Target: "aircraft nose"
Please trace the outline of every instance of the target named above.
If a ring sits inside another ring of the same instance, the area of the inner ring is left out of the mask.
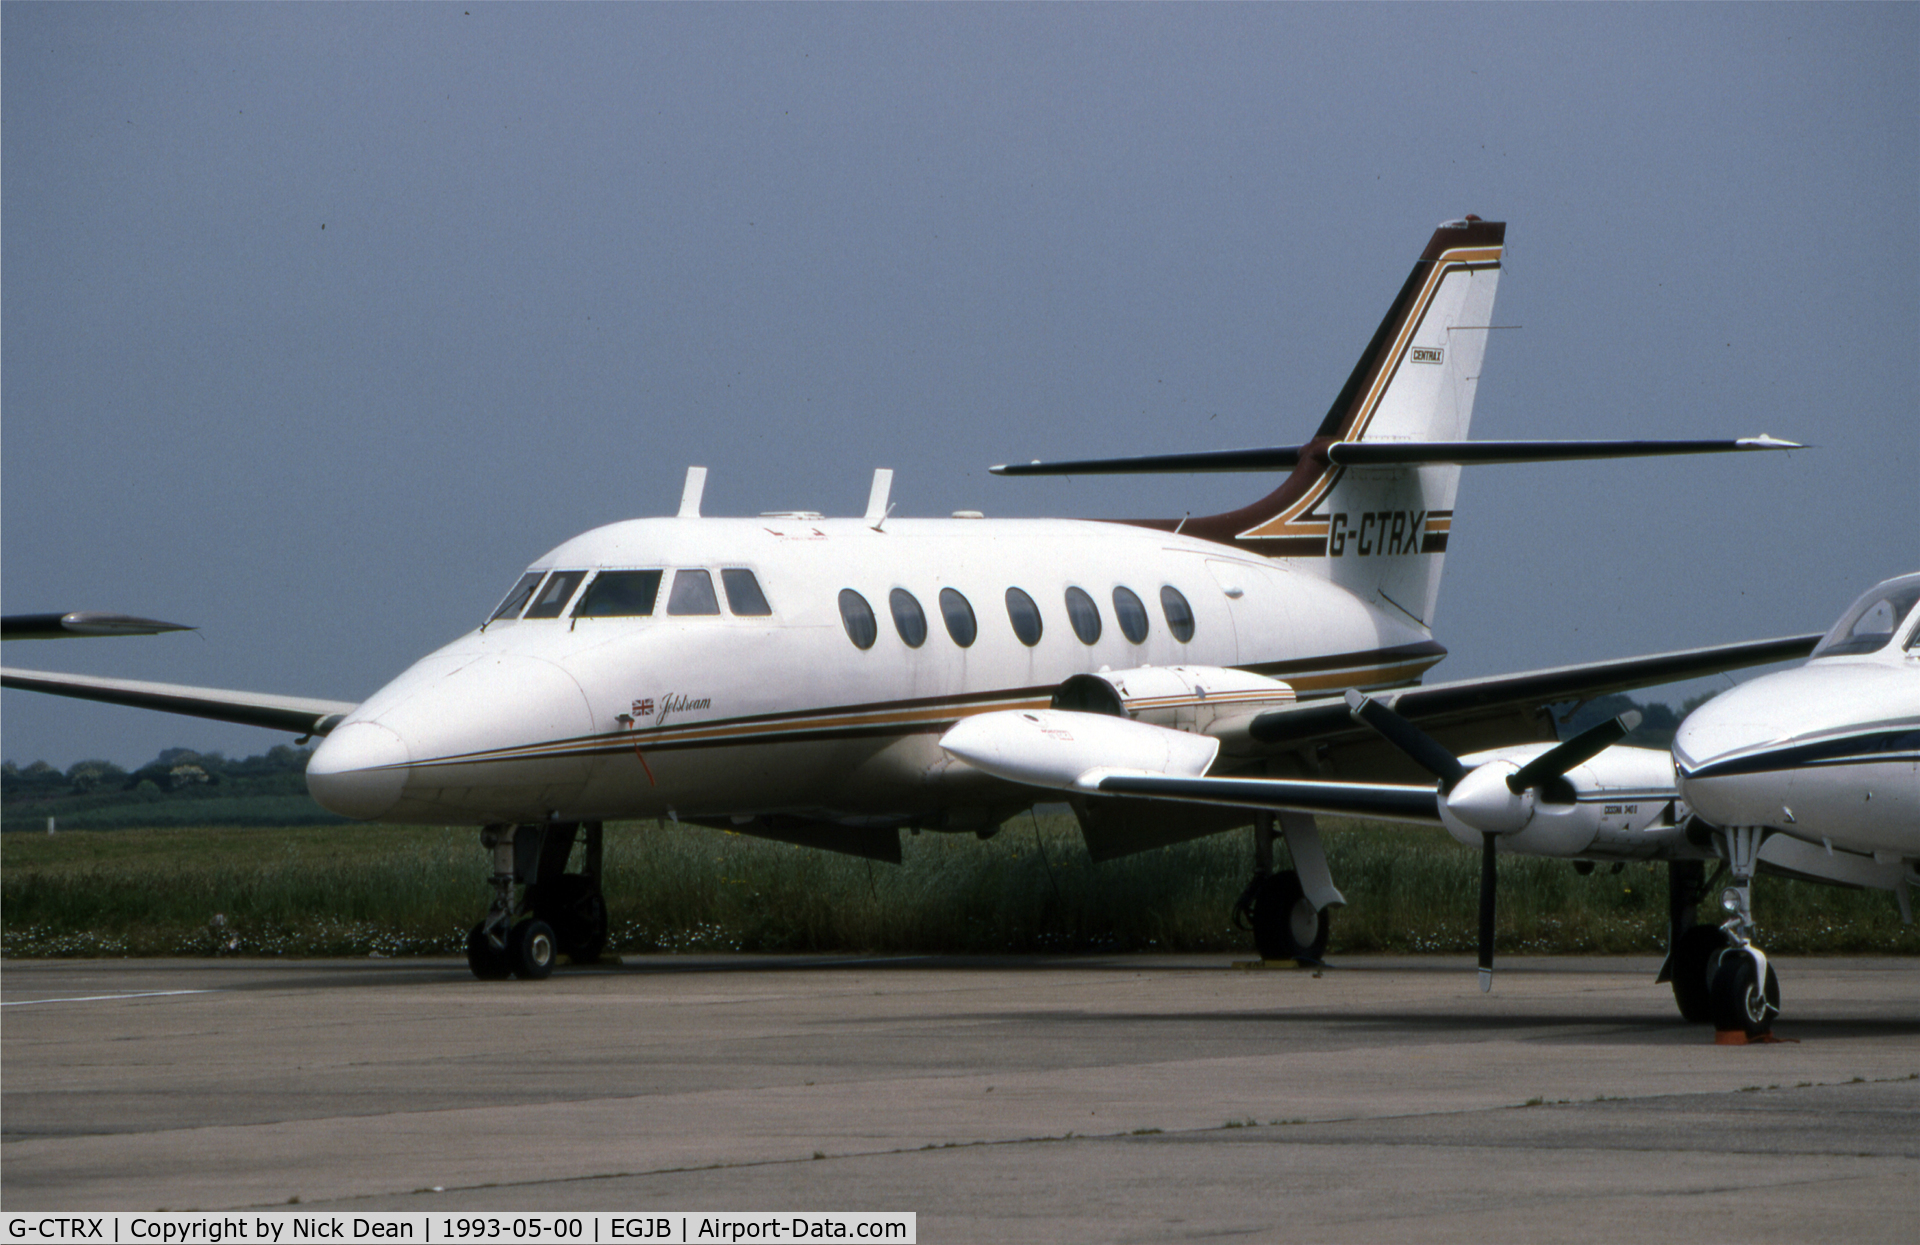
[[[410,757],[406,744],[398,734],[376,723],[361,721],[344,724],[325,738],[309,761],[306,775],[308,788],[314,799],[331,812],[361,820],[376,819],[397,805],[407,780]]]

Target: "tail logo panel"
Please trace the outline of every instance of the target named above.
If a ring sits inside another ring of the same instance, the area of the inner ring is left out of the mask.
[[[1393,349],[1384,356],[1393,361],[1379,369],[1355,407],[1349,424],[1339,435],[1340,441],[1362,441],[1403,361],[1431,365],[1444,363],[1445,347],[1412,345],[1443,283],[1452,274],[1500,268],[1501,246],[1472,246],[1447,250],[1432,264],[1413,303],[1397,327]],[[1253,548],[1267,556],[1347,556],[1332,547],[1335,515],[1322,509],[1346,469],[1332,464],[1285,510],[1238,534],[1236,541],[1262,542]],[[1420,549],[1404,548],[1404,552],[1431,553],[1446,549],[1446,527],[1434,528],[1434,514],[1423,522]],[[1341,550],[1349,548],[1365,518],[1347,515],[1345,525],[1349,538]],[[1404,537],[1395,547],[1403,547],[1409,543]]]

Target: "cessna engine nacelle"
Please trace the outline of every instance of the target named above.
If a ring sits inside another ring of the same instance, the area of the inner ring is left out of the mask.
[[[1470,772],[1437,801],[1439,818],[1450,834],[1466,846],[1480,848],[1485,834],[1497,834],[1500,851],[1560,858],[1645,859],[1668,853],[1683,842],[1685,815],[1674,799],[1675,776],[1670,753],[1634,747],[1610,747],[1544,785],[1513,792],[1508,780],[1555,746],[1542,743],[1501,748],[1460,758]]]

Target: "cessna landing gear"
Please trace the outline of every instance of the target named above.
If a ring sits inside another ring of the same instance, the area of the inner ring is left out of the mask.
[[[1772,1019],[1780,1013],[1778,978],[1763,952],[1751,941],[1757,930],[1751,915],[1751,884],[1757,863],[1759,849],[1767,832],[1764,827],[1735,827],[1715,833],[1716,844],[1727,861],[1731,879],[1720,898],[1728,917],[1721,927],[1728,944],[1714,959],[1709,987],[1710,1015],[1718,1031],[1742,1031],[1749,1039],[1770,1033]]]
[[[1262,813],[1255,819],[1255,874],[1234,906],[1235,923],[1253,933],[1256,948],[1262,960],[1320,963],[1328,943],[1331,907],[1345,902],[1330,880],[1312,816],[1282,814],[1281,827],[1298,870],[1273,871],[1274,815]]]
[[[492,825],[482,829],[482,844],[492,852],[494,897],[485,917],[468,933],[467,956],[471,971],[480,980],[500,980],[510,976],[536,981],[550,976],[561,954],[578,963],[592,962],[602,954],[608,937],[607,909],[601,888],[602,828],[599,822],[587,822],[585,828],[585,873],[575,874],[565,872],[581,823],[512,826]],[[515,886],[525,883],[522,901],[515,904]]]

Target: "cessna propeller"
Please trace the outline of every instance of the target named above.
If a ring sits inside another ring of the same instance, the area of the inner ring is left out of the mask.
[[[1634,710],[1591,727],[1520,766],[1502,759],[1470,768],[1412,722],[1354,689],[1345,696],[1351,714],[1437,778],[1440,813],[1481,834],[1482,848],[1479,900],[1479,981],[1483,992],[1491,989],[1494,948],[1497,874],[1496,855],[1499,836],[1523,830],[1532,819],[1537,800],[1564,795],[1562,802],[1572,801],[1571,791],[1565,787],[1564,776],[1624,737],[1640,723],[1641,715]]]

